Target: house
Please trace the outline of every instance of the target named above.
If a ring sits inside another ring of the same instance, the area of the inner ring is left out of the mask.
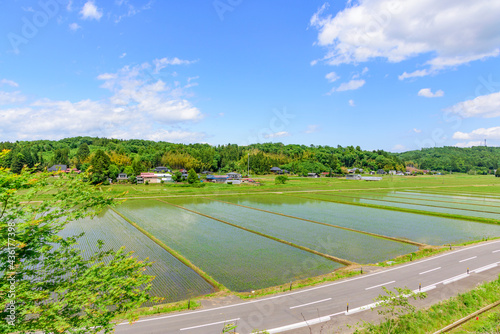
[[[210,171],[209,171],[203,171],[201,174],[209,175],[214,173]]]
[[[226,174],[229,180],[241,180],[241,174],[235,172],[231,172]]]
[[[66,171],[68,168],[68,166],[66,165],[53,165],[52,167],[48,168],[48,172],[57,172],[59,171],[66,172]]]
[[[180,169],[179,172],[183,174],[189,172],[185,169]]]
[[[129,179],[127,174],[125,173],[119,173],[116,179],[117,182],[123,181],[124,182],[128,181],[128,179]]]
[[[396,175],[400,176],[404,176],[406,174],[402,173],[404,172],[398,171],[397,170]]]
[[[392,175],[396,175],[397,171],[396,173],[396,170],[389,170],[389,173],[387,174]]]
[[[154,175],[160,180],[160,182],[161,184],[161,181],[166,182],[171,182],[173,181],[172,176],[172,174],[166,173],[158,173]]]
[[[370,171],[369,175],[370,174],[371,175],[375,175],[376,172],[374,171]]]
[[[186,172],[180,172],[183,174],[181,176],[183,177],[181,178],[187,180],[188,176],[188,173]]]
[[[153,171],[156,173],[171,173],[172,171],[172,170],[166,167],[160,166],[156,167]]]
[[[320,177],[319,174],[315,173],[308,173],[307,177],[315,178],[319,178]]]
[[[279,167],[278,167],[273,167],[269,170],[273,173],[280,174],[284,173],[282,171]]]
[[[228,179],[228,176],[226,175],[208,175],[206,178],[206,179],[208,182],[217,183],[226,183]]]
[[[157,174],[151,173],[141,173],[140,176],[143,179],[144,183],[160,183],[161,180],[155,175]]]
[[[144,178],[141,176],[137,176],[136,179],[136,183],[139,184],[143,184],[144,182]]]
[[[352,174],[355,173],[363,173],[363,169],[359,168],[351,168],[353,169],[348,169],[348,173]]]
[[[377,172],[377,174],[381,175],[388,174],[382,169],[378,169]]]
[[[362,178],[360,174],[348,174],[347,176],[346,174],[346,179],[349,180],[361,180]]]
[[[285,174],[289,174],[291,173],[287,170],[283,170],[281,171]]]
[[[367,181],[381,181],[382,179],[382,177],[363,177],[360,179]]]

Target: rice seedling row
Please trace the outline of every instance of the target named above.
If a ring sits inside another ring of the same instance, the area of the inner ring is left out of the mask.
[[[484,224],[467,221],[459,220],[377,209],[359,206],[355,208],[351,205],[334,203],[321,200],[322,195],[307,194],[307,196],[314,196],[314,199],[306,199],[293,196],[277,195],[223,196],[224,201],[262,209],[332,224],[399,238],[413,240],[424,244],[439,245],[462,242],[481,239],[485,237],[493,237],[500,236],[500,225]]]
[[[279,285],[287,282],[328,273],[343,266],[342,265],[313,254],[279,243],[222,223],[175,207],[155,200],[129,200],[116,209],[167,245],[184,256],[216,280],[233,291],[247,291]]]
[[[70,236],[85,232],[84,236],[79,239],[78,247],[84,251],[87,256],[96,251],[98,239],[104,241],[104,250],[112,249],[117,250],[124,245],[127,251],[133,251],[135,257],[142,260],[146,258],[155,263],[146,270],[146,274],[155,276],[152,286],[151,294],[157,296],[165,298],[161,303],[178,301],[187,298],[206,294],[213,291],[213,287],[191,269],[182,264],[170,254],[154,243],[111,210],[107,210],[93,219],[87,218],[69,223],[61,233],[62,236]]]
[[[490,207],[482,207],[478,205],[472,205],[452,203],[443,203],[430,200],[430,202],[425,200],[400,197],[366,194],[339,195],[335,193],[322,193],[322,194],[335,197],[347,201],[359,201],[363,203],[370,203],[401,207],[400,204],[407,205],[417,205],[409,208],[413,208],[415,209],[464,215],[475,217],[493,218],[494,219],[500,217],[500,208]]]
[[[418,247],[411,245],[370,236],[363,234],[281,216],[210,200],[201,198],[184,198],[182,199],[168,199],[173,203],[210,216],[281,239],[327,254],[359,263],[373,263],[378,262],[416,251]]]

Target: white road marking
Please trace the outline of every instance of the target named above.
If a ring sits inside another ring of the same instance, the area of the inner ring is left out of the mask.
[[[385,283],[374,286],[367,288],[364,289],[367,290],[368,290],[379,287],[390,284],[395,282],[397,281],[391,281],[386,283]]]
[[[439,267],[429,270],[419,273],[419,275],[422,275],[430,272],[434,272],[433,271],[441,269],[441,267]]]
[[[497,267],[497,263],[492,263],[494,264],[487,265],[477,269],[473,270],[473,272],[478,273]]]
[[[267,330],[266,332],[271,334],[280,333],[282,332],[309,326],[317,324],[324,322],[330,321],[330,316],[324,316],[326,317],[322,317],[306,321],[288,325],[272,329]]]
[[[227,320],[213,323],[196,326],[185,328],[180,329],[180,331],[182,331],[186,330],[199,328],[209,326],[225,323],[228,323],[233,322],[239,320],[240,320],[240,318],[236,318],[236,319]]]
[[[471,260],[477,258],[477,256],[473,256],[475,257],[472,257],[459,261],[459,263]]]
[[[494,251],[491,252],[494,253],[500,252],[500,250],[496,250]]]
[[[321,303],[322,302],[331,300],[333,298],[329,298],[325,299],[309,303],[295,306],[289,308],[292,309],[302,307],[318,303]]]
[[[469,276],[468,274],[462,274],[457,276],[456,276],[446,280],[442,282],[443,284],[444,285],[452,283],[456,281],[460,280]]]

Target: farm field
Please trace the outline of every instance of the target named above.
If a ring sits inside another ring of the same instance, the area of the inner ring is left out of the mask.
[[[330,255],[358,263],[375,263],[416,251],[418,247],[413,245],[397,242],[337,228],[313,223],[306,221],[281,216],[202,198],[169,199],[170,202],[207,215],[275,237]]]
[[[248,291],[277,285],[296,280],[328,273],[343,266],[327,259],[222,223],[169,205],[155,200],[129,200],[116,209],[167,245],[187,258],[195,265],[210,275],[214,279],[233,291]]]
[[[156,276],[150,294],[165,298],[164,303],[172,302],[184,299],[188,297],[197,296],[210,293],[214,290],[212,286],[190,268],[183,264],[166,251],[151,241],[148,237],[141,233],[111,210],[106,210],[93,219],[87,218],[72,222],[61,232],[61,236],[70,236],[86,232],[79,242],[79,248],[85,251],[97,251],[97,240],[105,241],[104,250],[112,249],[117,250],[124,245],[127,251],[134,251],[134,256],[140,259],[148,258],[155,263],[146,270],[147,274]]]
[[[331,192],[323,192],[319,193],[311,193],[306,196],[325,200],[332,199],[348,203],[362,203],[379,205],[391,207],[407,208],[409,209],[434,212],[473,217],[479,217],[491,219],[498,219],[500,212],[496,207],[481,207],[476,205],[448,203],[433,201],[418,200],[418,199],[388,196],[384,194],[360,193]]]
[[[293,195],[269,195],[231,196],[217,197],[217,199],[237,204],[317,221],[398,238],[407,239],[430,245],[441,245],[451,243],[457,243],[489,237],[500,236],[500,225],[486,224],[467,221],[420,215],[408,213],[362,207],[354,207],[350,205],[321,201],[322,196],[329,196],[320,194],[317,199],[309,199],[297,197]],[[303,196],[313,197],[309,192]]]

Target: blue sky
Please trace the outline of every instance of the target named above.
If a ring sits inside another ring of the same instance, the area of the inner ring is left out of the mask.
[[[86,135],[129,139],[136,138],[188,143],[205,142],[212,144],[271,142],[338,146],[358,145],[365,149],[383,149],[396,152],[434,146],[455,146],[500,145],[500,2],[485,0],[419,0],[277,1],[220,0],[210,1],[155,1],[51,0],[29,1],[0,1],[0,141],[52,139]]]

